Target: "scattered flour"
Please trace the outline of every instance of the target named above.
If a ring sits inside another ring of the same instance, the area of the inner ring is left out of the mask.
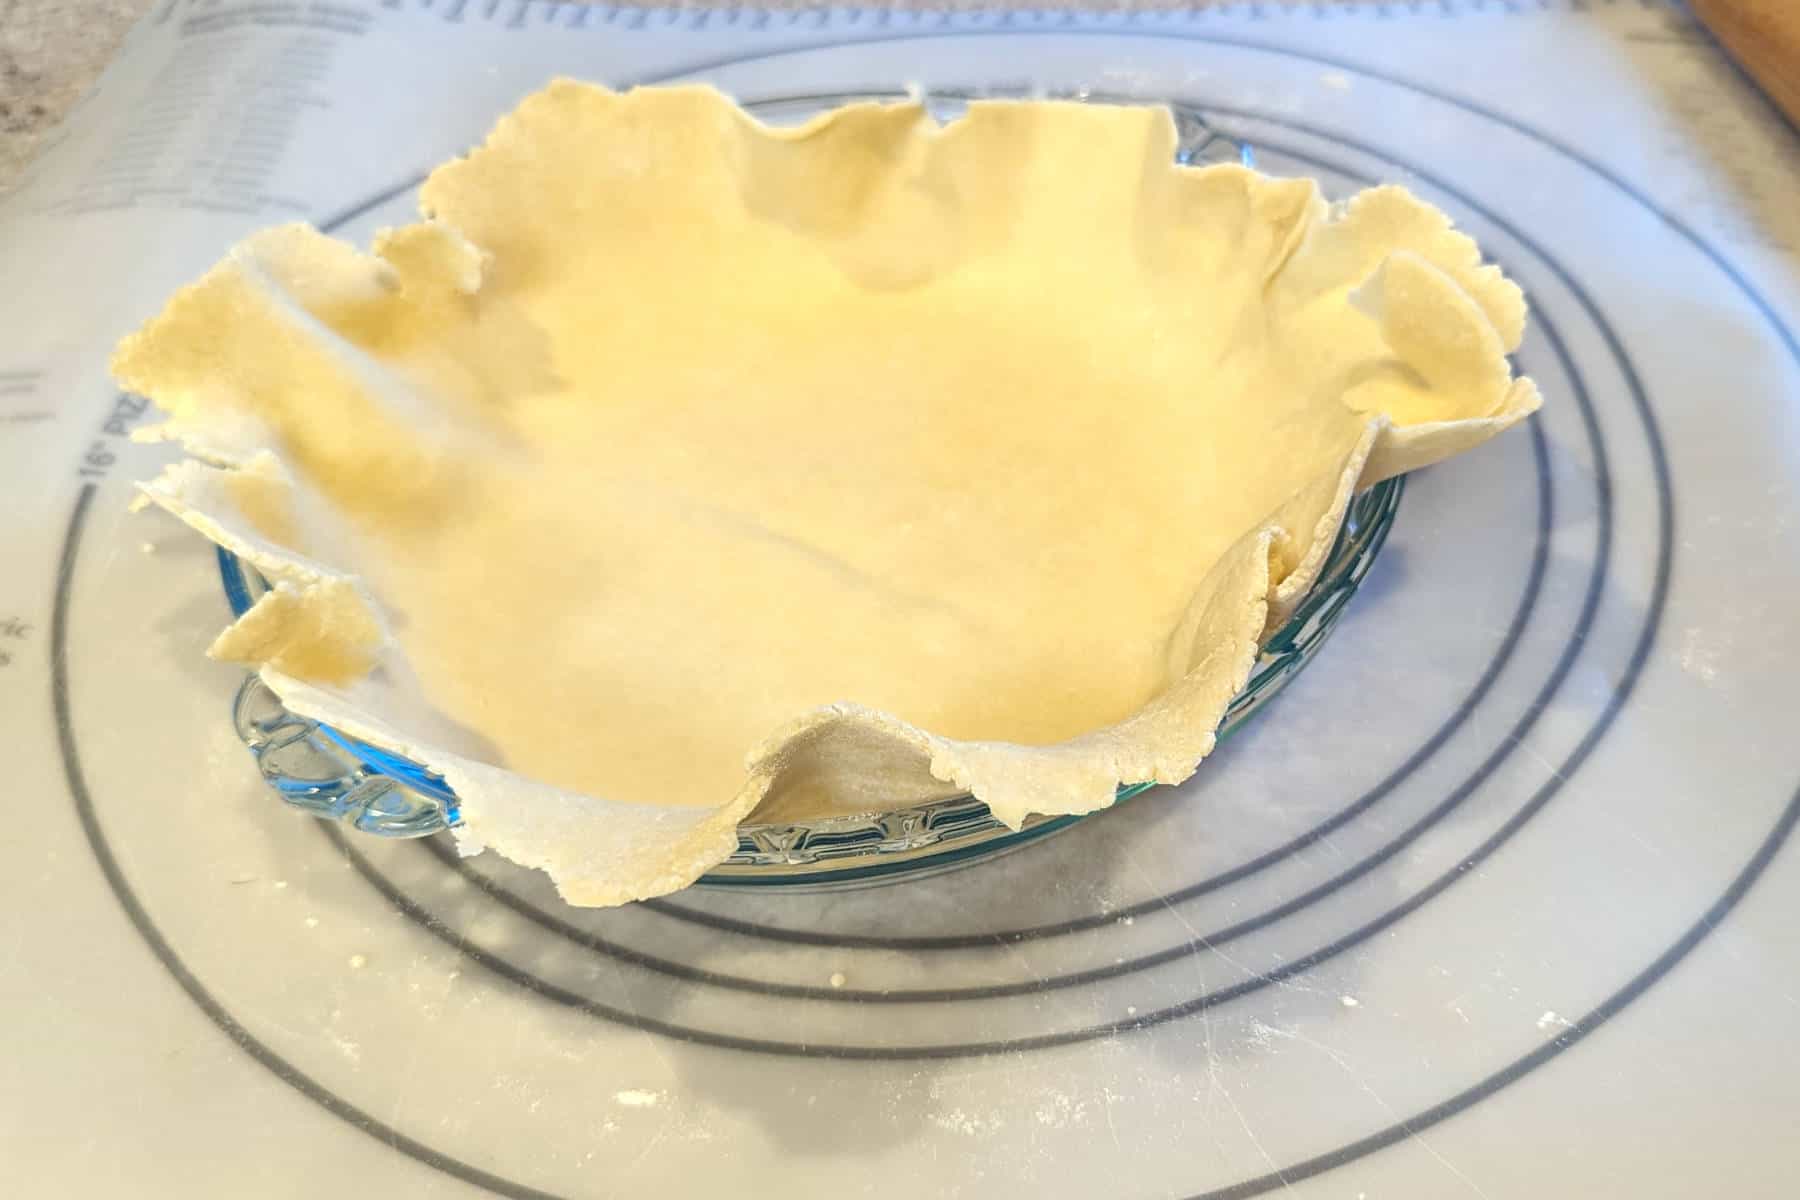
[[[660,1091],[633,1089],[620,1090],[614,1094],[614,1101],[623,1106],[637,1108],[654,1107],[661,1103],[665,1094]]]
[[[1034,1115],[1038,1124],[1052,1128],[1065,1128],[1072,1124],[1084,1123],[1087,1116],[1087,1105],[1066,1093],[1051,1093],[1036,1109]]]
[[[931,1115],[931,1120],[938,1128],[971,1136],[976,1136],[996,1132],[1004,1127],[1004,1120],[996,1114],[973,1113],[960,1109]]]

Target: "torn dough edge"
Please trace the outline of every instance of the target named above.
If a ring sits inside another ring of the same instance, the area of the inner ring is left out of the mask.
[[[1274,519],[1249,532],[1211,568],[1190,609],[1190,621],[1213,631],[1204,653],[1144,708],[1114,725],[1044,746],[946,739],[884,712],[848,702],[800,714],[748,754],[744,784],[730,801],[711,809],[623,803],[547,786],[400,731],[374,716],[342,689],[316,686],[265,664],[260,675],[290,709],[441,773],[463,802],[457,845],[467,854],[490,846],[518,864],[545,869],[567,901],[580,905],[616,904],[679,890],[733,853],[738,823],[751,815],[785,768],[841,728],[866,732],[915,757],[931,777],[982,799],[1001,822],[1017,830],[1031,814],[1076,815],[1107,808],[1125,783],[1185,781],[1216,744],[1216,725],[1254,668],[1263,640],[1286,620],[1316,581],[1356,491],[1479,443],[1528,417],[1542,401],[1528,378],[1517,377],[1498,411],[1483,417],[1398,426],[1375,414],[1335,482],[1334,493],[1293,568],[1278,580],[1272,558],[1277,541],[1293,534]],[[242,515],[234,503],[205,503],[206,473],[282,469],[273,455],[255,449],[258,430],[247,427],[211,437],[176,420],[138,436],[179,440],[192,457],[139,489],[143,500],[160,506],[292,591],[331,583],[335,596],[356,595],[379,620],[379,610],[355,577],[289,551],[241,523],[212,514]],[[1433,209],[1404,214],[1433,225],[1428,236],[1444,239],[1442,270],[1480,306],[1508,352],[1516,346],[1524,312],[1516,287],[1480,259],[1476,245]],[[1370,189],[1325,220],[1348,219],[1395,203],[1397,189]],[[581,825],[604,824],[607,860],[585,861]],[[793,138],[813,131],[828,113],[799,130],[757,132]],[[236,623],[213,646],[224,649]],[[642,841],[646,854],[620,850]]]

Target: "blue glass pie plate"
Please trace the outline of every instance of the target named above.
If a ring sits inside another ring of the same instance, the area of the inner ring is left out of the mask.
[[[738,850],[702,881],[723,884],[821,884],[940,869],[1016,847],[1082,820],[1074,816],[1033,818],[1016,832],[999,823],[979,800],[963,795],[878,813],[833,817],[800,824],[747,823],[740,826]],[[233,709],[234,726],[268,782],[286,803],[313,815],[335,819],[361,832],[386,837],[418,837],[445,830],[459,822],[457,798],[442,778],[424,766],[287,711],[272,691],[252,674],[237,693]],[[1393,521],[1405,484],[1400,477],[1378,484],[1355,497],[1318,580],[1288,621],[1268,639],[1246,685],[1233,700],[1220,724],[1222,738],[1261,708],[1317,653],[1375,560]],[[218,562],[227,600],[234,614],[245,613],[268,585],[254,569],[221,547]],[[1120,801],[1155,786],[1140,782],[1120,787]]]

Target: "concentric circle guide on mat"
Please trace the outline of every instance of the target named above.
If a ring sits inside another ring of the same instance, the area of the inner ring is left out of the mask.
[[[163,7],[0,216],[0,326],[0,487],[14,491],[0,591],[0,708],[19,748],[8,898],[22,919],[0,1002],[24,1038],[0,1127],[21,1132],[7,1165],[26,1192],[208,1194],[282,1186],[525,1196],[734,1194],[777,1177],[785,1194],[1114,1196],[1688,1194],[1777,1196],[1797,1163],[1780,1119],[1795,1108],[1799,877],[1789,842],[1800,808],[1788,684],[1800,662],[1796,439],[1797,145],[1673,5],[1423,4],[1070,20],[1061,15],[677,14],[534,4],[346,5],[289,12],[221,2]],[[706,77],[746,100],[906,86],[1087,88],[1192,104],[1276,173],[1316,173],[1333,193],[1397,179],[1453,214],[1529,293],[1535,316],[1519,361],[1551,399],[1529,431],[1410,483],[1390,540],[1321,656],[1183,788],[1158,790],[992,863],[915,882],[812,895],[708,887],[611,913],[562,907],[541,877],[492,859],[338,833],[279,810],[225,720],[237,675],[200,654],[225,617],[205,545],[123,505],[162,452],[128,442],[142,413],[105,386],[105,345],[244,230],[303,213],[356,239],[410,217],[416,170],[462,148],[520,96],[559,72],[620,83]]]

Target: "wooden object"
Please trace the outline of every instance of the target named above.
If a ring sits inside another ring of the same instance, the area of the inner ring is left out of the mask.
[[[1800,0],[1689,0],[1689,7],[1796,125],[1800,125]]]

